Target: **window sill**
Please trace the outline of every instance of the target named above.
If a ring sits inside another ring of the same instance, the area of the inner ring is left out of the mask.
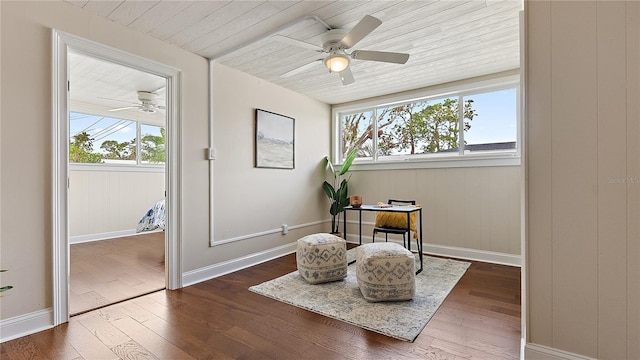
[[[481,167],[516,166],[521,166],[521,159],[519,155],[515,153],[510,154],[488,155],[478,155],[452,156],[424,159],[409,159],[373,162],[373,161],[354,162],[350,169],[354,171],[383,170],[406,169],[450,168]]]
[[[165,165],[137,165],[107,164],[87,164],[69,163],[69,171],[84,171],[123,172],[165,172]]]

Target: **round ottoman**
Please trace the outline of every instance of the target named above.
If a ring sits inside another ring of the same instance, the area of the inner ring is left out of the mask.
[[[339,237],[326,233],[310,234],[298,240],[297,241],[296,261],[299,273],[307,282],[314,284],[340,280],[346,278],[347,270],[346,241]]]
[[[396,243],[384,242],[386,243],[373,243],[361,245],[357,248],[356,269],[357,281],[361,292],[365,299],[370,302],[411,300],[415,294],[415,270],[414,255],[408,250]]]

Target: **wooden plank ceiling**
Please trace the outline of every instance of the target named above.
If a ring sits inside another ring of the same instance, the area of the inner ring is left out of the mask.
[[[375,1],[138,1],[66,0],[71,4],[123,25],[225,65],[330,104],[342,103],[519,68],[519,12],[522,8],[522,0],[459,0]],[[316,17],[333,28],[350,30],[366,14],[382,19],[382,24],[350,50],[372,50],[410,53],[409,61],[403,65],[357,60],[353,60],[350,65],[356,81],[349,85],[342,85],[338,75],[329,73],[320,61],[295,76],[281,77],[286,72],[322,58],[323,54],[279,41],[269,35],[278,34],[322,46],[321,36],[327,29],[312,16]]]

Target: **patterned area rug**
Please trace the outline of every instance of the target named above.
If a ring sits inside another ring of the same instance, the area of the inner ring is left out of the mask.
[[[449,293],[466,271],[471,263],[424,256],[424,271],[416,276],[416,295],[411,301],[370,303],[363,298],[357,285],[355,264],[349,265],[347,278],[341,281],[312,285],[307,283],[296,271],[275,279],[249,288],[253,292],[302,308],[398,339],[413,342],[421,332]],[[349,262],[355,259],[355,248],[347,252]],[[416,269],[420,267],[418,260]]]

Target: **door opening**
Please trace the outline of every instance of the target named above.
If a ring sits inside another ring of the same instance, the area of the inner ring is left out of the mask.
[[[69,261],[69,315],[78,314],[165,288],[165,210],[166,78],[80,53],[71,48],[68,53],[69,67],[69,108],[68,207],[70,256]]]

